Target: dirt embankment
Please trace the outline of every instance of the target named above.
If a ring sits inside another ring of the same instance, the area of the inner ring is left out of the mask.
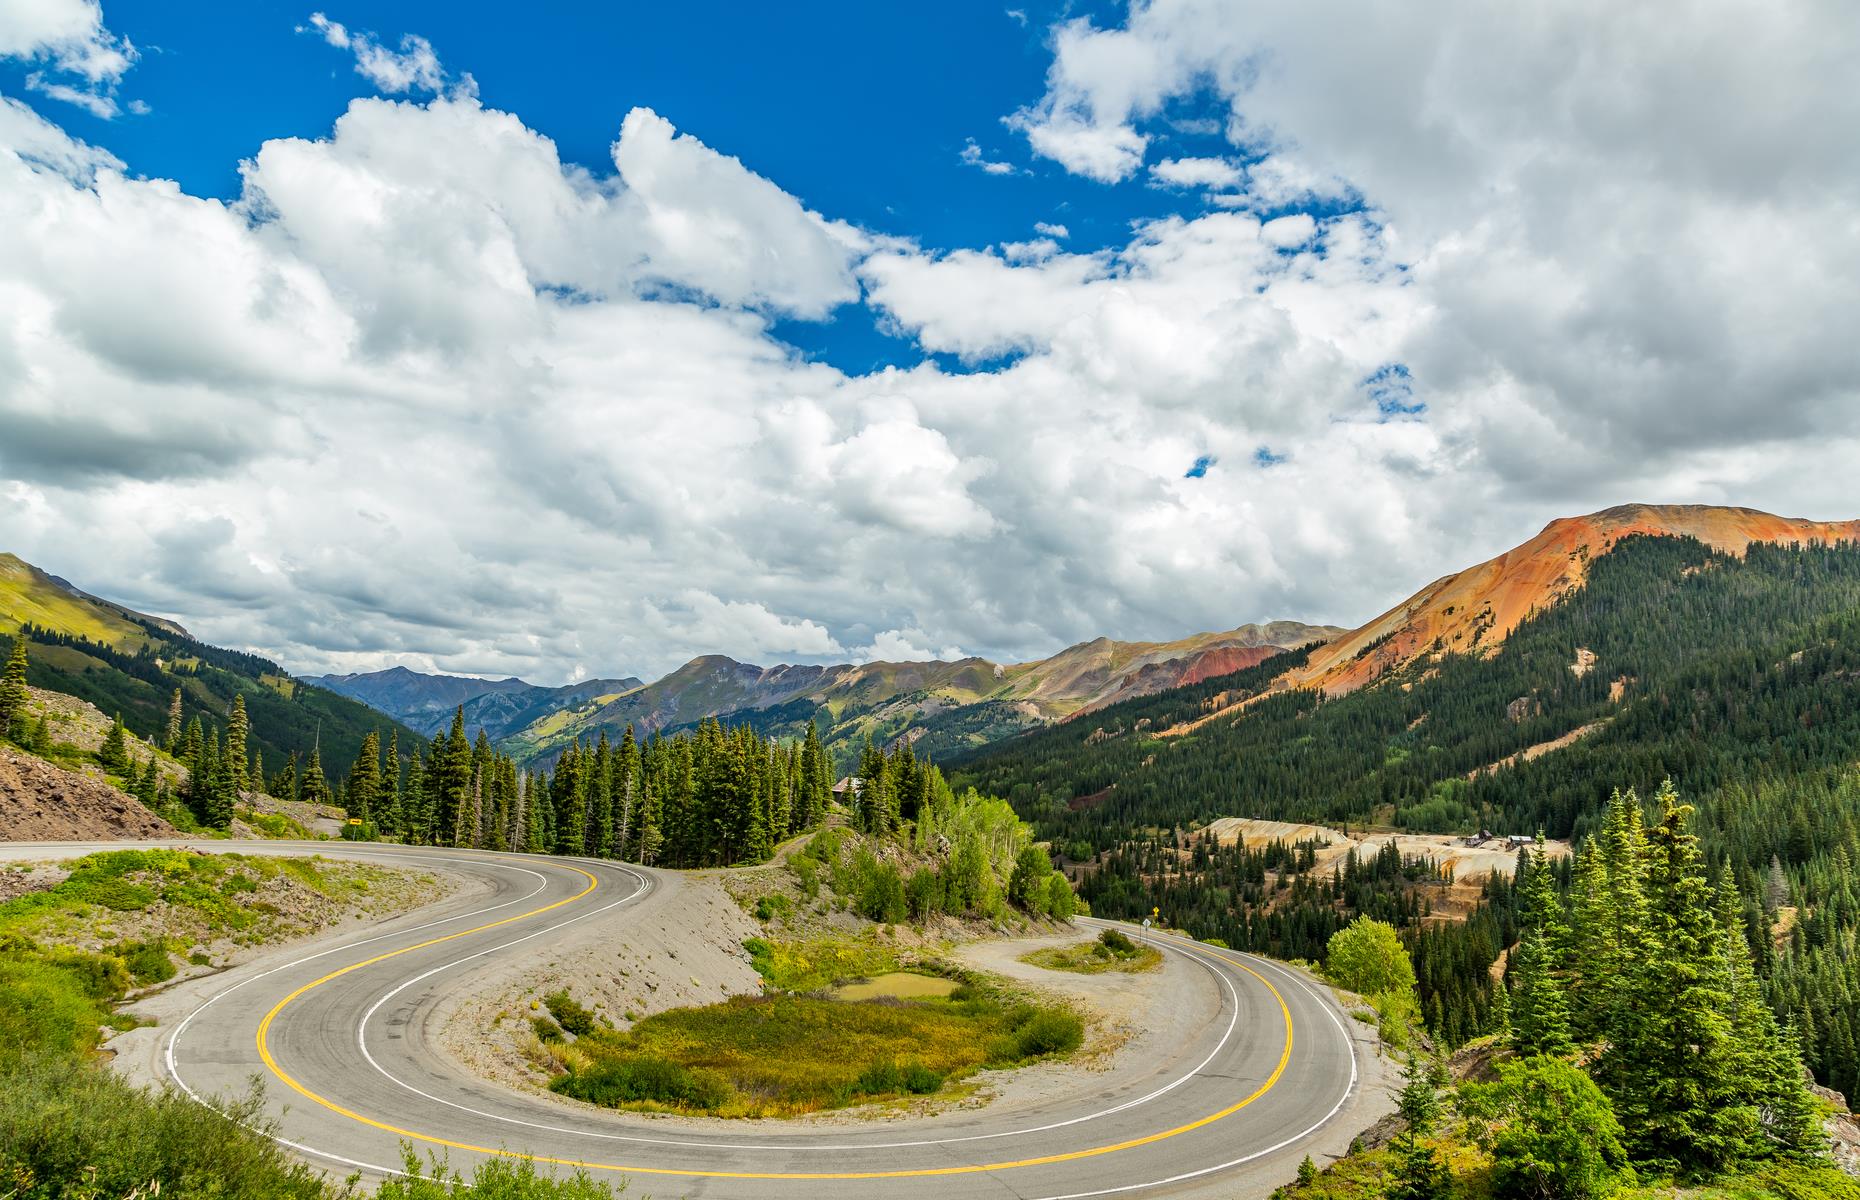
[[[761,924],[738,904],[711,873],[659,875],[659,886],[625,918],[624,937],[614,938],[612,926],[595,919],[570,927],[535,954],[522,957],[439,1010],[442,1046],[473,1072],[514,1086],[537,1087],[546,1081],[533,1064],[528,1047],[534,1037],[529,1021],[543,997],[560,989],[616,1026],[626,1029],[637,1018],[672,1008],[709,1004],[760,990],[760,979],[742,942],[763,932]]]
[[[0,747],[0,840],[43,841],[145,839],[177,836],[177,832],[169,823],[126,794],[100,780],[62,768],[9,747]]]

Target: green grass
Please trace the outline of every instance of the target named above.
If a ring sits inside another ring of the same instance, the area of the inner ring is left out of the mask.
[[[254,810],[240,808],[235,810],[235,816],[257,832],[268,838],[296,840],[315,840],[315,835],[301,824],[284,814],[259,812]]]
[[[301,932],[310,917],[293,916],[254,896],[268,882],[285,876],[319,896],[338,903],[359,899],[369,891],[383,869],[312,858],[267,858],[235,854],[205,855],[183,850],[112,850],[72,861],[70,876],[50,889],[17,897],[0,905],[0,945],[10,936],[28,942],[110,950],[123,960],[137,984],[160,982],[173,976],[173,956],[194,942],[225,938],[254,945],[276,934]]]
[[[1042,948],[1021,956],[1019,961],[1048,969],[1084,974],[1115,972],[1135,973],[1156,969],[1162,962],[1161,952],[1152,946],[1136,944],[1117,931],[1107,930],[1098,940],[1066,946]]]
[[[724,1117],[788,1116],[871,1100],[929,1094],[980,1069],[1006,1067],[1078,1049],[1084,1033],[1080,1017],[1066,1009],[1020,1002],[970,982],[945,999],[848,1001],[793,995],[739,997],[716,1005],[672,1010],[646,1018],[625,1033],[602,1029],[552,1051],[567,1071],[551,1085],[559,1093],[611,1107],[697,1112]]]
[[[70,595],[12,554],[0,554],[0,632],[11,633],[25,623],[133,650],[149,639],[140,627],[102,607]]]
[[[899,970],[900,963],[897,951],[869,935],[864,937],[819,938],[802,941],[780,941],[761,938],[747,938],[744,945],[751,955],[752,963],[769,987],[785,991],[805,992],[822,990],[849,981]]]

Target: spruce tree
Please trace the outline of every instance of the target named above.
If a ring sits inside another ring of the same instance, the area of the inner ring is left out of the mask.
[[[370,731],[364,737],[355,762],[349,774],[347,788],[348,815],[359,817],[367,824],[375,821],[375,811],[379,803],[381,786],[380,740],[376,732]]]
[[[126,732],[120,713],[116,717],[97,753],[99,762],[111,773],[122,775],[129,767],[130,763],[126,741]]]
[[[1508,1002],[1513,1047],[1520,1056],[1569,1054],[1572,1049],[1568,1005],[1562,977],[1562,955],[1568,936],[1561,906],[1556,894],[1544,835],[1539,831],[1534,851],[1525,860],[1520,876],[1520,939],[1513,962],[1514,992]]]
[[[320,744],[316,744],[302,773],[299,788],[299,795],[302,801],[312,804],[327,804],[330,799],[329,787],[322,766],[320,756]]]
[[[17,740],[22,736],[29,697],[27,678],[28,665],[25,632],[23,628],[15,634],[4,670],[0,672],[0,737]]]
[[[1596,1064],[1597,1081],[1612,1101],[1637,1158],[1672,1162],[1687,1172],[1716,1172],[1762,1151],[1756,1080],[1735,1040],[1731,973],[1696,837],[1690,832],[1691,807],[1680,803],[1669,781],[1658,793],[1662,819],[1642,838],[1638,851],[1646,866],[1646,923],[1626,957],[1626,991],[1639,1002],[1618,1004],[1610,1016],[1607,1043]]]
[[[145,806],[153,808],[157,802],[160,784],[156,756],[152,751],[133,787],[133,793]]]
[[[180,687],[176,687],[173,691],[168,708],[167,717],[164,733],[163,748],[171,755],[175,753],[182,731],[182,692]]]
[[[1397,1109],[1407,1126],[1387,1195],[1393,1200],[1435,1200],[1446,1195],[1450,1184],[1450,1175],[1431,1144],[1421,1143],[1420,1138],[1432,1132],[1441,1113],[1436,1072],[1418,1051],[1411,1051],[1404,1075],[1404,1085],[1398,1097]]]
[[[243,694],[239,693],[234,696],[228,719],[225,754],[235,790],[244,791],[249,787],[247,744],[250,726]]]

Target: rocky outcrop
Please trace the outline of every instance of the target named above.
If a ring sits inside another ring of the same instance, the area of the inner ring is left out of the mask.
[[[0,841],[31,841],[145,839],[177,836],[176,829],[134,798],[102,782],[8,747],[0,747]]]

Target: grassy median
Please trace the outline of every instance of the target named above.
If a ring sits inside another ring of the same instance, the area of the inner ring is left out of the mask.
[[[946,997],[847,1001],[821,994],[739,997],[719,1004],[667,1011],[644,1019],[625,1032],[598,1027],[569,1043],[559,1032],[549,1050],[564,1072],[551,1086],[560,1093],[608,1107],[676,1111],[726,1117],[789,1116],[865,1102],[932,1094],[981,1069],[1015,1066],[1077,1049],[1083,1038],[1082,1020],[1067,1008],[1025,1002],[978,981],[965,981]]]
[[[1152,946],[1137,944],[1118,930],[1105,930],[1097,941],[1040,949],[1021,956],[1020,961],[1049,969],[1085,974],[1112,972],[1130,973],[1153,970],[1161,964],[1161,952]]]

